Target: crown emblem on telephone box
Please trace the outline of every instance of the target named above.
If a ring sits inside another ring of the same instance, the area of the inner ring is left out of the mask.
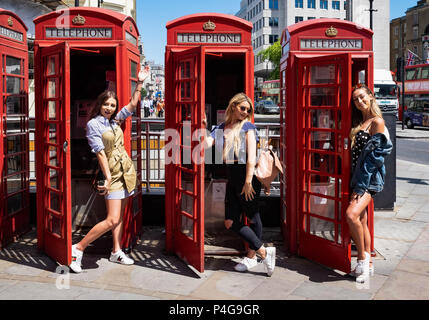
[[[79,14],[72,19],[72,23],[76,25],[81,25],[85,24],[86,20],[84,17]]]
[[[12,17],[9,17],[8,20],[8,24],[11,28],[13,25],[13,21]]]
[[[214,31],[216,27],[216,24],[210,21],[210,20],[205,23],[204,22],[203,29],[203,30],[208,31]]]
[[[331,37],[336,37],[338,33],[337,29],[332,26],[326,30],[326,33],[325,31],[326,36]]]

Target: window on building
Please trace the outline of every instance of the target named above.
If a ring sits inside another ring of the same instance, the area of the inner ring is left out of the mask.
[[[296,16],[295,19],[295,23],[297,23],[303,21],[303,17],[301,16]]]
[[[269,8],[271,9],[275,9],[273,10],[279,9],[279,1],[277,0],[269,0]]]
[[[348,8],[348,0],[344,1],[344,10],[347,10]]]
[[[316,17],[308,17],[308,20],[316,19]]]
[[[398,47],[398,41],[399,40],[395,39],[394,44],[394,48],[397,49]]]
[[[279,18],[277,17],[270,17],[269,20],[269,26],[274,27],[278,27]]]
[[[295,8],[303,8],[303,0],[295,0]]]
[[[397,27],[396,25],[394,28],[394,35],[398,35],[399,29],[398,25]]]
[[[308,8],[312,8],[315,9],[316,7],[316,0],[308,0],[307,4]]]
[[[328,9],[328,0],[320,0],[320,9]]]
[[[418,26],[413,26],[413,39],[418,39]]]
[[[269,35],[269,44],[271,44],[275,43],[278,39],[278,35]]]
[[[332,1],[332,9],[335,10],[340,10],[340,1]]]

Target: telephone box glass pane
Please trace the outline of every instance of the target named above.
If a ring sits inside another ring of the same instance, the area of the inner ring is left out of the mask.
[[[57,148],[50,146],[49,149],[49,165],[57,167],[61,166],[60,165],[59,154],[60,154],[57,150]]]
[[[14,213],[19,211],[22,210],[23,206],[23,197],[22,193],[18,193],[18,194],[12,196],[7,199],[7,214],[10,215],[14,214]]]
[[[134,92],[137,85],[137,82],[132,80],[131,81],[131,86],[130,84],[131,89],[130,96],[131,94],[131,97]]]
[[[21,101],[22,97],[16,96],[8,96],[6,99],[5,107],[5,111],[6,113],[11,115],[14,114],[21,114],[25,112],[23,111],[21,105],[22,107]]]
[[[190,71],[190,61],[185,61],[187,62],[181,62],[180,65],[180,79],[189,79],[190,77],[191,72]]]
[[[326,173],[335,174],[335,157],[334,155],[324,154],[314,153],[310,153],[311,169],[312,170]]]
[[[131,73],[130,73],[132,78],[137,78],[137,63],[131,60]]]
[[[335,241],[335,224],[332,222],[320,219],[314,217],[310,217],[310,232],[311,234],[327,240],[334,241]]]
[[[5,148],[4,154],[10,154],[20,152],[24,151],[23,150],[23,136],[11,136],[4,139],[4,150]]]
[[[60,198],[58,194],[54,192],[50,191],[49,193],[50,197],[50,207],[53,211],[54,210],[58,212],[62,212],[60,210]]]
[[[8,177],[6,180],[7,190],[7,194],[10,194],[18,191],[23,189],[22,184],[22,174],[18,174]]]
[[[335,134],[328,132],[315,131],[310,133],[311,141],[311,147],[312,149],[316,149],[330,151],[335,151]]]
[[[48,109],[49,113],[48,114],[49,120],[55,120],[56,118],[56,101],[48,101]],[[51,132],[51,127],[50,130]]]
[[[310,92],[311,106],[335,106],[336,104],[336,89],[334,88],[329,87],[325,88],[310,88]]]
[[[329,64],[331,65],[326,65],[312,66],[310,70],[310,84],[322,84],[335,83],[335,65],[333,64]]]
[[[10,174],[21,171],[22,169],[22,154],[20,155],[16,155],[7,157],[7,174]]]
[[[60,190],[59,185],[59,175],[57,170],[53,169],[49,169],[49,183],[50,187],[55,189]]]
[[[11,74],[20,75],[22,74],[21,69],[21,59],[18,59],[13,57],[7,56],[6,59],[6,73]]]
[[[57,89],[57,83],[58,79],[54,78],[52,79],[48,79],[48,87],[47,98],[55,98],[57,96],[57,92],[56,87]]]
[[[323,196],[329,196],[334,197],[336,196],[335,191],[335,178],[333,177],[327,177],[313,174],[309,176],[310,178],[310,192],[319,194]]]
[[[52,123],[50,123],[49,126],[49,142],[53,144],[56,144],[57,142],[57,133],[58,133],[57,129],[57,125]]]
[[[6,92],[10,94],[19,94],[21,89],[21,78],[9,76],[7,76],[6,79]]]
[[[194,237],[193,228],[194,224],[193,220],[189,218],[182,215],[180,215],[181,224],[180,222],[181,229],[180,231],[185,235],[193,239]]]
[[[309,212],[324,217],[334,219],[335,217],[335,201],[330,199],[313,195],[310,195],[309,198],[310,203],[309,204],[310,209]],[[331,186],[318,186],[318,188],[323,188],[323,187],[327,189]],[[324,192],[326,191],[321,191]]]
[[[310,110],[311,123],[311,127],[316,128],[320,128],[335,129],[335,119],[334,112],[333,110],[329,110],[313,109],[314,110]]]
[[[59,236],[62,237],[61,227],[62,223],[61,224],[61,219],[53,215],[51,215],[51,227],[50,232]]]
[[[47,71],[47,75],[54,75],[56,72],[56,57],[54,56],[52,56],[48,58],[48,62],[47,66],[48,70]]]
[[[193,211],[194,205],[194,198],[185,193],[181,193],[181,210],[187,213],[192,216],[194,216],[194,209]]]
[[[19,117],[7,117],[6,120],[6,134],[13,133],[23,132],[25,128],[24,129],[21,125],[21,118]]]

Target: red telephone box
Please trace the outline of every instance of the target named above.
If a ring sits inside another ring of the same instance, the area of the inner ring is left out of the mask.
[[[21,19],[14,13],[0,8],[0,120],[0,242],[0,249],[15,238],[29,230],[30,217],[29,212],[29,153],[28,94],[28,65],[27,28]]]
[[[174,252],[200,272],[204,272],[204,239],[205,193],[208,179],[223,176],[221,170],[204,160],[205,154],[200,145],[200,135],[195,136],[199,129],[204,128],[202,120],[207,114],[207,129],[223,121],[224,112],[231,97],[237,93],[244,92],[253,100],[254,90],[254,57],[251,42],[252,23],[230,15],[211,13],[205,13],[185,16],[167,23],[167,41],[165,61],[166,87],[166,119],[165,128],[180,133],[175,137],[166,135],[166,144],[177,144],[178,149],[166,153],[166,179],[166,251]],[[216,201],[223,203],[223,198]]]
[[[350,236],[345,216],[350,194],[349,188],[351,171],[351,163],[349,135],[351,127],[351,98],[352,86],[358,83],[360,74],[369,88],[373,88],[373,70],[372,31],[350,22],[334,19],[317,19],[296,24],[285,29],[282,35],[281,83],[281,159],[286,170],[281,182],[281,203],[283,235],[290,251],[338,270],[350,273],[351,257]],[[368,207],[368,221],[373,241],[373,204]]]
[[[59,263],[67,265],[71,262],[72,229],[76,229],[77,221],[89,227],[104,219],[105,213],[104,200],[92,191],[91,184],[97,164],[96,156],[91,152],[86,139],[85,130],[90,108],[98,95],[106,89],[116,90],[119,100],[119,109],[127,104],[137,83],[137,76],[140,66],[140,57],[138,47],[138,31],[135,21],[130,17],[107,9],[78,7],[49,13],[34,19],[36,33],[35,48],[36,112],[36,144],[37,156],[36,160],[38,231],[38,246]],[[122,245],[129,248],[141,231],[142,214],[141,209],[141,185],[138,191],[130,201],[124,216],[124,230]],[[139,178],[141,169],[140,110],[138,109],[132,119],[128,118],[123,125],[125,148],[131,155]],[[135,148],[131,154],[131,145]]]

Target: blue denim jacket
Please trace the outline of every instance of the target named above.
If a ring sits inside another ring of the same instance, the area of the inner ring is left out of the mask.
[[[386,170],[385,172],[384,157],[391,153],[393,146],[391,140],[384,133],[377,133],[371,137],[363,149],[359,157],[355,168],[354,169],[351,181],[351,185],[352,191],[359,195],[363,195],[366,191],[379,192],[383,190]]]

